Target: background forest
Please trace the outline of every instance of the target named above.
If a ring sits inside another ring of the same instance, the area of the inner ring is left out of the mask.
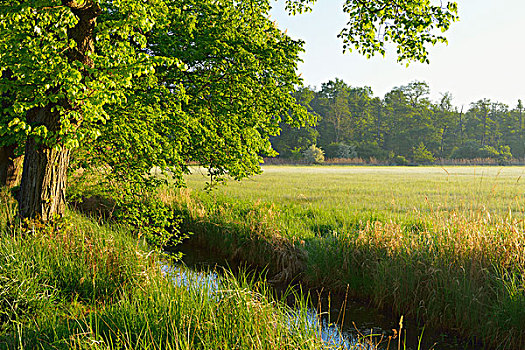
[[[317,125],[298,128],[283,124],[281,134],[272,139],[272,145],[282,158],[315,162],[315,150],[311,145],[316,145],[323,150],[326,158],[359,158],[367,162],[378,162],[402,165],[431,163],[437,160],[466,160],[481,159],[501,164],[525,158],[525,147],[523,115],[524,108],[521,99],[513,107],[488,99],[482,99],[460,108],[453,106],[453,96],[449,93],[442,94],[439,101],[429,100],[430,88],[426,82],[415,81],[404,86],[396,87],[385,95],[383,99],[374,96],[371,87],[352,87],[339,78],[323,84],[318,91],[310,87],[298,89],[295,94],[298,101],[317,117]]]

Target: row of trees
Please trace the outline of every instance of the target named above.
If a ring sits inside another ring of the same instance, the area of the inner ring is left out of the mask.
[[[439,101],[429,100],[430,89],[427,83],[418,81],[394,89],[386,94],[383,99],[373,96],[372,90],[367,87],[353,87],[338,79],[323,84],[318,92],[311,88],[303,88],[296,91],[295,95],[299,103],[306,107],[311,114],[317,116],[317,125],[300,128],[284,126],[281,135],[272,139],[272,144],[282,157],[287,158],[300,157],[303,151],[313,144],[320,146],[329,158],[341,158],[358,157],[366,159],[391,160],[401,163],[408,161],[430,162],[435,158],[455,159],[494,158],[505,161],[512,157],[525,158],[525,134],[524,107],[520,99],[514,107],[487,99],[483,99],[472,103],[467,107],[454,107],[451,93],[443,93]]]

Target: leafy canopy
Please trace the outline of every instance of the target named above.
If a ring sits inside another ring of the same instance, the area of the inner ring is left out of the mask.
[[[218,175],[229,174],[239,178],[257,172],[261,154],[273,154],[267,137],[277,134],[282,121],[298,125],[308,122],[306,111],[295,102],[291,92],[301,82],[296,73],[302,43],[290,39],[268,19],[270,0],[218,1],[206,0],[110,0],[0,0],[0,94],[3,98],[0,116],[0,146],[21,139],[20,135],[32,137],[51,147],[79,148],[83,151],[101,157],[112,169],[121,174],[134,171],[133,176],[138,181],[151,164],[174,166],[177,174],[182,174],[188,161],[196,161],[207,166]],[[446,41],[444,37],[434,34],[435,30],[445,31],[456,18],[456,3],[434,5],[428,0],[379,0],[373,1],[347,0],[343,9],[350,19],[341,34],[346,49],[356,49],[364,55],[385,54],[385,44],[390,41],[396,45],[399,59],[428,61],[426,44]],[[71,37],[72,30],[79,22],[78,10],[90,6],[97,11],[93,48],[88,51],[89,63],[71,59],[80,44]],[[47,107],[60,116],[58,126],[54,129],[27,121],[27,111]],[[306,12],[315,0],[287,0],[290,13]]]
[[[75,14],[75,8],[82,5],[72,1],[44,0],[20,1],[1,1],[0,6],[0,70],[10,72],[12,79],[1,79],[0,94],[17,93],[12,105],[3,111],[2,123],[7,123],[13,133],[22,131],[26,134],[52,146],[77,147],[83,141],[100,136],[99,126],[110,118],[104,107],[111,104],[121,104],[126,102],[125,90],[134,84],[134,78],[144,75],[151,75],[159,61],[157,57],[150,56],[144,51],[147,40],[145,34],[155,26],[165,25],[163,15],[167,9],[166,4],[161,1],[100,1],[100,14],[94,35],[96,43],[94,51],[90,53],[91,67],[70,58],[78,43],[71,38],[70,32],[80,19]],[[49,130],[43,125],[30,125],[25,118],[26,113],[33,108],[41,108],[49,105],[52,111],[60,114],[60,127],[56,130]],[[182,64],[177,59],[169,62],[174,69]],[[82,3],[92,2],[87,0]]]
[[[346,0],[343,6],[343,10],[348,16],[348,21],[345,27],[341,31],[339,36],[343,41],[343,50],[350,50],[354,49],[365,56],[370,57],[378,53],[385,55],[387,42],[391,42],[396,46],[398,61],[412,61],[429,62],[427,44],[447,43],[446,38],[441,34],[449,29],[452,22],[458,20],[456,3],[436,0]],[[290,0],[287,6],[290,13],[294,14],[309,11],[316,0]]]

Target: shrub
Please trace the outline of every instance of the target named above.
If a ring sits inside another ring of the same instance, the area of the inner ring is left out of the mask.
[[[312,164],[319,164],[324,162],[324,151],[316,146],[317,145],[312,145],[303,152],[303,156],[306,162]]]
[[[294,148],[294,149],[290,151],[290,159],[295,160],[299,160],[303,157],[302,155],[304,151],[303,151],[299,148]]]
[[[486,145],[480,148],[478,142],[470,140],[466,142],[459,147],[454,148],[451,154],[451,158],[456,159],[472,159],[476,158],[491,159],[496,159],[501,164],[507,163],[511,160],[513,156],[509,146],[500,146],[497,150],[494,146]]]
[[[500,146],[499,151],[498,160],[500,165],[508,164],[509,163],[513,156],[510,150],[510,147],[508,146]]]
[[[418,164],[428,164],[432,163],[436,160],[435,159],[432,153],[425,146],[422,141],[417,147],[413,149],[413,161]]]
[[[494,159],[498,158],[499,154],[499,153],[494,147],[486,145],[478,149],[477,153],[477,157],[482,158],[494,158]]]
[[[135,196],[126,196],[123,201],[118,203],[117,207],[114,213],[114,218],[117,222],[128,225],[133,228],[137,236],[146,238],[149,243],[156,247],[162,248],[168,244],[176,244],[182,241],[187,236],[179,232],[178,227],[181,219],[175,214],[171,205],[164,203],[153,196],[145,194],[142,198]]]
[[[404,156],[400,155],[397,155],[393,157],[393,161],[395,165],[399,165],[404,166],[409,164],[409,162]]]
[[[357,153],[358,157],[368,160],[371,160],[372,157],[378,160],[386,160],[388,157],[388,152],[384,150],[375,142],[369,143],[360,143],[356,148]]]
[[[351,146],[344,143],[330,143],[326,148],[326,157],[331,158],[346,158],[344,159],[352,158],[356,158],[357,156],[356,148],[355,146]]]
[[[478,158],[477,153],[479,146],[478,142],[472,141],[467,141],[458,147],[454,147],[454,148],[451,153],[450,157],[454,159],[469,159]]]

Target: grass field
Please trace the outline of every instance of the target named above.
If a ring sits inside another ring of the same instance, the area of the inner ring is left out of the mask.
[[[196,173],[187,177],[189,189],[166,188],[158,194],[164,202],[171,203],[182,219],[181,230],[194,232],[194,237],[225,256],[268,268],[268,277],[277,282],[301,281],[307,285],[338,291],[369,300],[376,305],[433,327],[454,331],[498,349],[525,349],[525,240],[522,175],[525,168],[353,167],[264,167],[265,173],[239,183],[232,181],[210,193],[202,192],[206,179]],[[298,323],[290,329],[289,308],[275,301],[261,281],[226,277],[218,295],[205,288],[182,288],[168,279],[161,269],[162,257],[121,224],[92,220],[70,211],[64,220],[51,225],[24,227],[7,225],[16,221],[14,200],[4,191],[0,197],[0,348],[185,349],[317,349],[323,347],[315,329],[309,326],[304,305]]]
[[[207,240],[211,246],[225,254],[261,265],[265,263],[283,279],[300,278],[304,283],[344,291],[347,285],[353,295],[371,300],[375,304],[443,329],[451,329],[499,348],[513,349],[525,347],[525,277],[524,180],[525,167],[285,167],[263,167],[264,174],[239,182],[231,181],[209,194],[201,191],[206,181],[198,169],[186,179],[190,190],[164,192],[165,199],[173,198],[184,219],[184,228]]]
[[[385,218],[411,218],[415,214],[436,211],[458,211],[468,213],[481,210],[488,211],[492,214],[507,215],[510,209],[513,213],[523,215],[525,206],[525,167],[356,167],[334,166],[328,167],[270,166],[263,167],[264,173],[242,181],[228,181],[226,186],[219,186],[216,192],[230,198],[253,201],[264,200],[286,205],[299,205],[305,208],[328,209],[353,216],[357,213],[379,215]],[[200,169],[194,169],[193,174],[185,178],[190,189],[202,189],[206,180],[205,171]]]

